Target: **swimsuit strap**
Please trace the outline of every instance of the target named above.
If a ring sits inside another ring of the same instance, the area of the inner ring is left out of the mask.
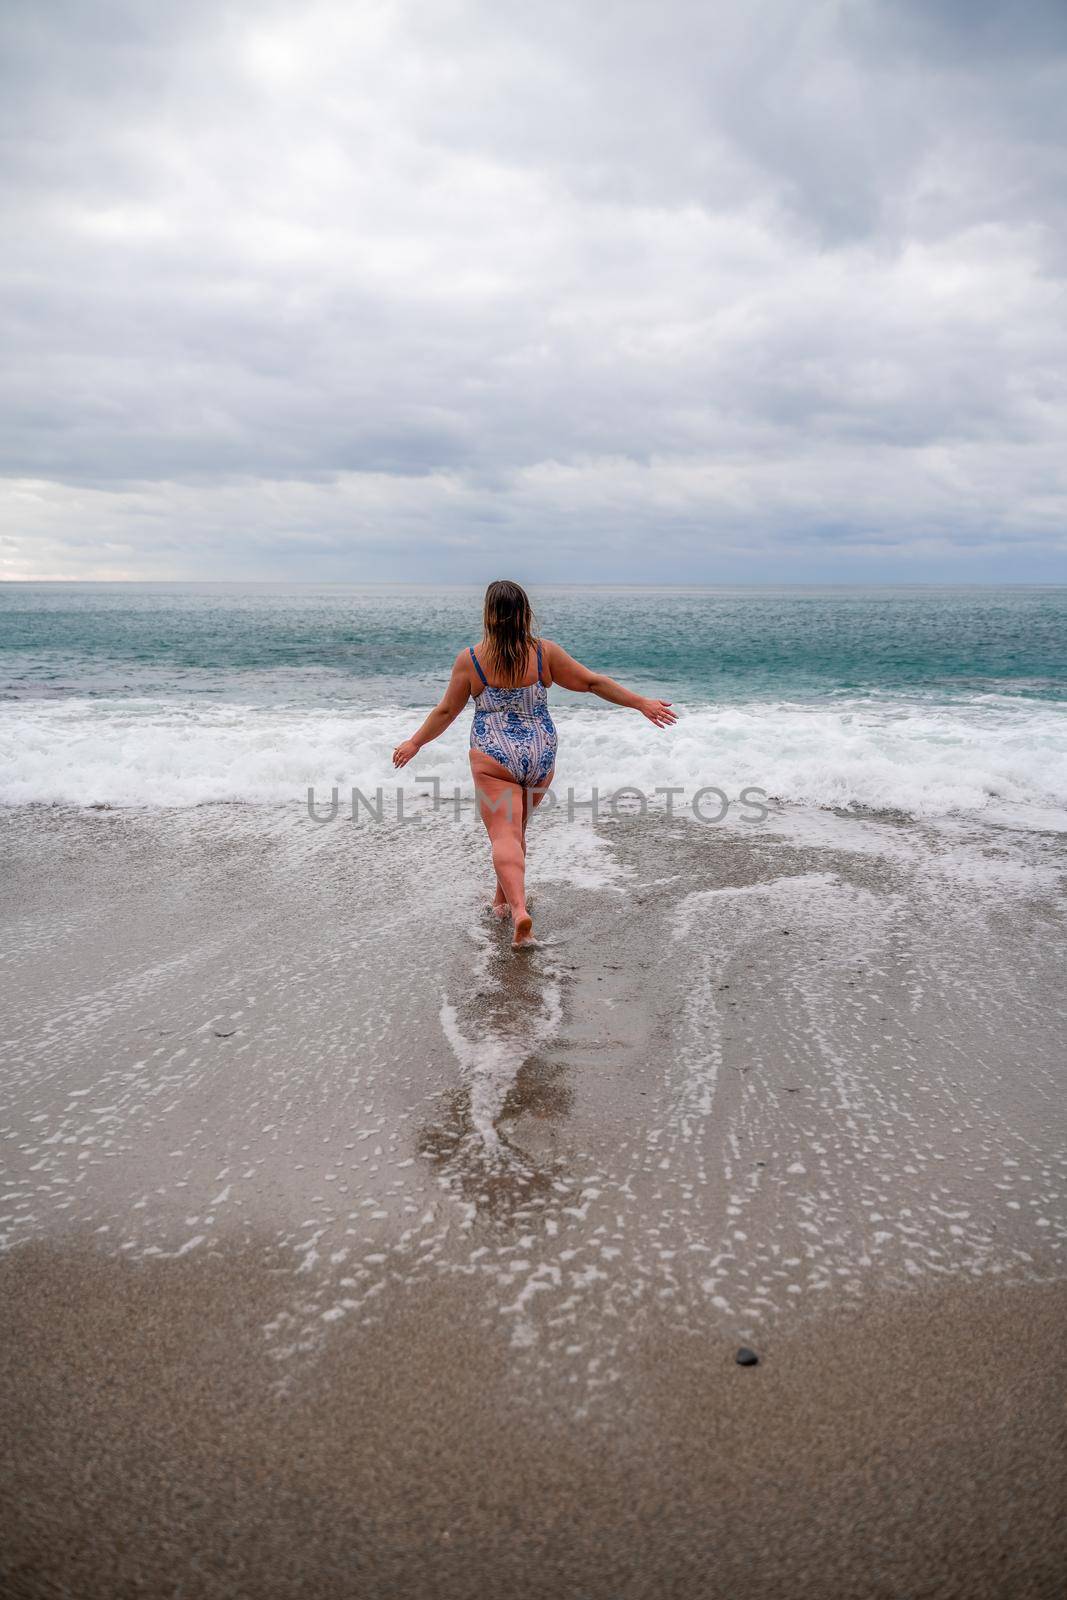
[[[542,649],[541,640],[537,641],[537,678],[539,685],[542,681]]]
[[[487,688],[489,687],[487,679],[475,653],[473,647],[469,647],[469,653],[484,686]]]

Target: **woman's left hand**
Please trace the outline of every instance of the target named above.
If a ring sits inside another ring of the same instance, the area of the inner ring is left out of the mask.
[[[398,745],[394,750],[392,758],[394,767],[401,768],[413,759],[419,748],[415,743],[413,739],[409,738]]]
[[[645,717],[659,727],[667,727],[677,722],[677,714],[673,711],[671,702],[657,699],[642,698],[637,707]]]

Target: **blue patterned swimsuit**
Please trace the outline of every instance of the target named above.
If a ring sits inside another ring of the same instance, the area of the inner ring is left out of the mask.
[[[524,687],[506,688],[490,686],[472,647],[468,651],[485,688],[476,697],[469,746],[485,754],[501,764],[523,788],[543,787],[554,767],[557,747],[557,733],[549,712],[546,687],[542,681],[542,648],[537,643],[537,682]]]

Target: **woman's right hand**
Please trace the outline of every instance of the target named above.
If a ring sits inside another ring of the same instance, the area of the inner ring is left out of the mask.
[[[667,727],[677,722],[677,714],[671,709],[672,703],[664,700],[646,698],[642,698],[637,707],[642,715],[659,727]]]

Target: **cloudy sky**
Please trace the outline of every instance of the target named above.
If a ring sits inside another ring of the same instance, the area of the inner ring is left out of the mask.
[[[3,0],[2,21],[3,214],[0,577],[358,579],[658,581],[1067,580],[1067,3],[1042,0],[370,0],[274,4],[269,0]]]

